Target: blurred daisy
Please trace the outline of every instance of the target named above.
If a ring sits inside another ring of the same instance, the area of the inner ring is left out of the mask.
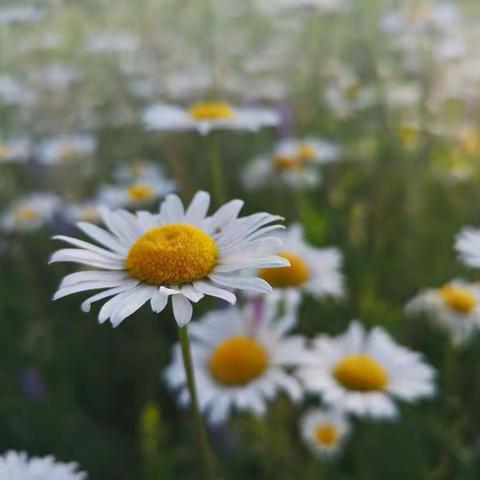
[[[433,380],[435,370],[422,360],[421,355],[395,343],[385,331],[379,326],[367,333],[359,322],[353,322],[345,334],[335,337],[320,336],[315,339],[310,356],[296,374],[303,380],[306,389],[311,392],[320,394],[327,405],[351,414],[381,418],[393,418],[397,416],[397,408],[394,400],[398,399],[410,402],[422,397],[432,396],[435,391]]]
[[[312,187],[318,184],[320,180],[319,165],[330,163],[338,159],[340,155],[340,149],[334,145],[322,139],[308,138],[301,140],[289,139],[281,141],[270,156],[264,156],[256,159],[247,167],[242,181],[247,188],[252,189],[271,184],[276,184],[280,181],[292,188]]]
[[[86,201],[75,203],[68,205],[61,210],[62,216],[67,222],[71,224],[75,224],[80,221],[94,223],[99,223],[101,219],[100,211],[101,209],[101,204],[96,201]]]
[[[152,202],[175,190],[176,183],[161,176],[155,176],[149,177],[140,177],[129,184],[111,185],[105,185],[99,190],[98,197],[98,202],[111,208],[128,207],[138,207]]]
[[[0,456],[0,479],[5,480],[86,480],[87,476],[86,473],[80,472],[78,464],[73,462],[67,463],[57,462],[53,456],[39,457],[29,457],[25,452],[7,451],[4,455]]]
[[[266,403],[280,391],[284,391],[295,401],[302,399],[302,390],[298,380],[284,369],[295,365],[304,351],[304,338],[299,336],[289,336],[288,332],[294,324],[294,318],[289,315],[279,319],[274,316],[275,309],[264,309],[261,313],[247,306],[242,310],[234,308],[209,313],[191,326],[190,331],[192,341],[191,348],[200,408],[207,416],[210,423],[225,422],[234,409],[241,411],[249,411],[256,415],[264,415],[266,408]],[[189,399],[180,348],[178,344],[174,346],[172,363],[165,372],[165,377],[171,389],[180,389],[180,403],[185,404],[189,403]]]
[[[0,215],[0,229],[7,232],[20,231],[29,231],[37,229],[52,221],[54,213],[59,206],[60,202],[59,198],[54,194],[46,192],[35,193],[29,194],[16,200],[4,213]]]
[[[0,142],[0,163],[22,163],[28,160],[31,154],[31,141],[27,138],[13,138],[15,139],[8,140],[4,143]]]
[[[35,96],[31,90],[15,78],[6,74],[0,74],[0,104],[21,106],[29,106],[34,102]]]
[[[349,7],[347,1],[343,0],[257,0],[257,3],[260,10],[266,13],[276,13],[280,10],[299,9],[303,9],[312,10],[323,13],[337,13],[346,11]]]
[[[116,164],[114,170],[114,177],[117,181],[127,183],[146,179],[157,178],[163,178],[164,174],[163,171],[158,164],[151,162],[138,160],[130,163],[124,163]]]
[[[37,149],[36,157],[41,164],[49,166],[55,165],[81,157],[91,156],[94,152],[96,148],[97,142],[93,136],[88,134],[76,133],[77,134],[62,135],[47,139],[40,143]]]
[[[336,248],[328,248],[318,249],[307,244],[303,237],[303,228],[298,224],[294,224],[279,235],[282,241],[282,247],[276,254],[288,260],[290,266],[273,269],[266,268],[259,270],[258,275],[266,281],[276,290],[282,291],[281,295],[288,299],[288,303],[297,304],[303,291],[318,300],[328,297],[338,298],[344,295],[343,278],[341,273],[342,255]]]
[[[192,105],[187,109],[165,104],[156,104],[147,108],[143,115],[143,123],[148,130],[197,130],[200,134],[205,135],[216,129],[232,129],[256,131],[263,127],[269,127],[276,126],[279,121],[278,115],[274,110],[258,108],[242,108],[234,107],[227,103],[214,101],[201,101]]]
[[[451,336],[454,343],[458,345],[463,343],[467,340],[474,334],[480,332],[480,284],[469,283],[458,280],[454,280],[436,289],[428,289],[421,292],[407,304],[406,309],[408,313],[419,313],[423,312],[429,315],[432,321],[446,331]]]
[[[82,310],[88,312],[93,302],[113,296],[99,311],[99,321],[103,324],[108,318],[115,327],[150,300],[152,310],[157,313],[163,311],[171,296],[174,316],[179,325],[184,325],[191,320],[193,303],[200,301],[205,295],[221,298],[232,304],[236,301],[235,295],[226,289],[238,289],[265,292],[272,290],[266,281],[252,276],[240,275],[244,271],[250,271],[259,268],[289,265],[286,259],[270,254],[271,249],[278,249],[278,240],[268,236],[269,232],[283,227],[275,223],[282,218],[262,212],[238,219],[243,202],[239,200],[234,200],[224,205],[211,216],[207,215],[211,197],[206,192],[197,192],[186,212],[177,195],[169,195],[161,205],[160,212],[157,216],[143,210],[134,214],[123,210],[111,211],[105,208],[101,209],[101,217],[108,230],[81,221],[77,227],[103,247],[75,238],[63,236],[54,237],[79,248],[62,249],[53,254],[50,262],[74,262],[98,268],[65,276],[53,300],[75,293],[93,290],[103,290],[82,303]]]
[[[343,414],[333,411],[329,411],[321,409],[313,409],[304,414],[300,421],[301,434],[305,443],[312,453],[323,458],[330,458],[337,455],[341,450],[345,441],[349,434],[351,429],[350,424]]]
[[[455,249],[461,261],[466,265],[475,268],[480,267],[480,230],[472,227],[464,227],[456,237],[455,244]]]
[[[40,9],[32,5],[12,5],[0,7],[0,26],[6,26],[19,24],[32,23],[39,22],[37,21],[41,20],[44,14]]]
[[[127,33],[119,31],[106,31],[90,34],[85,41],[85,47],[88,52],[93,54],[116,53],[132,53],[136,51],[139,45],[139,38]]]

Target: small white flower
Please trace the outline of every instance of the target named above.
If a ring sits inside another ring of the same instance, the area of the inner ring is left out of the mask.
[[[300,224],[294,224],[278,235],[282,242],[281,250],[275,253],[289,261],[290,266],[276,269],[263,269],[258,272],[259,276],[265,280],[284,297],[294,304],[299,302],[303,291],[318,300],[328,297],[338,298],[344,295],[343,278],[341,271],[342,256],[337,248],[315,248],[307,244],[303,237],[303,230]]]
[[[455,249],[461,261],[466,265],[475,268],[480,268],[480,230],[472,227],[464,227],[456,237],[455,242]]]
[[[7,451],[5,454],[0,456],[0,480],[86,480],[87,476],[85,472],[80,472],[78,464],[73,462],[67,463],[58,462],[53,456],[39,457],[29,457],[25,452]]]
[[[31,154],[32,148],[30,139],[22,137],[23,138],[13,138],[9,140],[4,143],[0,143],[0,163],[22,163],[27,161]]]
[[[325,458],[330,458],[339,454],[350,432],[351,428],[350,424],[344,414],[339,412],[320,409],[312,409],[302,416],[300,423],[301,433],[304,441],[313,454]]]
[[[0,74],[0,104],[20,106],[30,106],[34,102],[35,96],[33,92],[21,82],[12,76],[5,74]]]
[[[202,101],[194,104],[188,109],[165,104],[156,104],[147,108],[143,115],[143,123],[148,130],[197,130],[200,134],[205,135],[216,129],[232,129],[256,131],[263,127],[269,127],[276,126],[279,121],[278,113],[270,109],[233,107],[227,103]]]
[[[191,348],[200,408],[208,417],[209,422],[214,423],[225,422],[234,409],[247,411],[260,416],[266,412],[267,401],[275,397],[279,391],[284,391],[295,401],[299,401],[303,395],[301,387],[296,378],[284,369],[296,365],[304,353],[304,337],[287,335],[296,320],[289,314],[280,319],[275,317],[275,308],[270,308],[264,303],[264,311],[257,311],[253,303],[242,310],[234,308],[209,313],[189,328],[192,340]],[[180,389],[180,403],[185,404],[190,403],[179,344],[174,346],[172,363],[165,372],[165,377],[171,389]]]
[[[75,224],[82,221],[86,222],[95,223],[99,223],[101,220],[101,205],[97,201],[91,200],[93,201],[84,201],[68,205],[61,210],[62,216],[67,222],[71,224]]]
[[[33,23],[38,22],[44,16],[44,12],[38,8],[32,5],[15,5],[11,4],[13,5],[5,6],[0,8],[0,27],[5,26],[18,24]]]
[[[88,312],[93,302],[109,297],[113,297],[104,304],[99,313],[99,321],[104,323],[108,318],[115,327],[150,300],[152,310],[157,313],[163,311],[171,296],[174,316],[180,326],[190,322],[192,315],[192,302],[197,304],[205,295],[221,298],[232,304],[236,301],[236,296],[227,289],[249,290],[264,293],[272,290],[266,281],[243,273],[260,268],[289,265],[286,259],[270,254],[270,250],[278,248],[278,240],[268,236],[269,232],[283,227],[276,223],[281,217],[260,213],[238,218],[243,202],[239,200],[233,200],[224,205],[211,216],[207,215],[211,197],[206,192],[198,192],[185,212],[182,202],[176,195],[169,195],[161,205],[160,213],[156,215],[142,210],[134,214],[124,210],[111,211],[105,208],[101,210],[101,217],[108,230],[83,222],[78,223],[78,228],[101,245],[101,247],[79,239],[63,236],[55,237],[78,248],[61,249],[52,255],[51,262],[74,262],[98,268],[66,275],[54,297],[55,300],[74,293],[92,290],[103,290],[82,303],[82,310]]]
[[[407,313],[425,313],[430,317],[432,322],[445,330],[451,337],[453,342],[458,345],[462,344],[469,339],[472,335],[480,333],[480,285],[459,280],[454,280],[436,289],[427,289],[421,292],[407,304],[406,309]]]
[[[133,53],[138,49],[139,43],[139,38],[133,35],[119,31],[105,31],[91,34],[87,37],[85,43],[85,47],[88,52],[93,54],[116,53]]]
[[[330,407],[360,416],[367,416],[379,418],[395,418],[398,413],[394,399],[412,402],[418,398],[432,396],[435,391],[433,379],[434,369],[424,362],[421,355],[395,343],[383,329],[378,326],[367,333],[359,322],[353,322],[345,334],[336,337],[320,336],[315,339],[310,356],[296,373],[303,381],[307,391],[320,394],[325,403]]]
[[[16,200],[0,217],[0,229],[7,232],[20,231],[29,231],[37,229],[52,221],[55,212],[59,206],[60,202],[59,198],[54,194],[47,192],[40,192],[27,195]]]
[[[94,153],[97,143],[96,139],[92,135],[79,133],[62,135],[47,139],[40,143],[37,149],[36,155],[39,163],[49,166],[55,165],[81,157],[90,156]]]
[[[292,188],[310,188],[315,186],[321,181],[319,165],[331,163],[340,157],[340,149],[331,143],[322,139],[310,138],[304,139],[287,139],[279,142],[271,155],[258,157],[248,166],[243,177],[243,182],[246,188],[255,189],[267,185],[273,185],[282,183]]]

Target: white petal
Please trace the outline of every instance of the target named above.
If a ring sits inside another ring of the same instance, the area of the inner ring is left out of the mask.
[[[195,195],[188,208],[186,212],[184,220],[186,223],[190,223],[197,226],[201,226],[207,214],[210,202],[210,197],[208,193],[203,191],[198,191]]]
[[[189,300],[182,294],[172,295],[172,301],[173,313],[178,325],[181,327],[189,323],[192,317],[192,306]]]
[[[271,293],[272,287],[264,280],[260,278],[252,277],[231,276],[227,275],[217,274],[212,274],[208,276],[212,281],[220,285],[231,288],[237,289],[257,292],[264,293]]]
[[[223,299],[233,305],[236,303],[236,296],[232,293],[226,290],[218,288],[204,281],[197,281],[192,284],[196,289],[205,294],[208,295]]]

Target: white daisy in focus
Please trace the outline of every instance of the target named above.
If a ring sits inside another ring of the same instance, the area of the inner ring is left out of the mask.
[[[100,211],[106,229],[81,221],[77,227],[102,246],[70,237],[62,236],[54,237],[79,248],[62,249],[53,254],[50,262],[73,262],[97,268],[72,274],[65,277],[54,296],[55,300],[74,293],[92,290],[103,290],[82,302],[82,310],[88,312],[93,302],[110,297],[100,310],[98,320],[102,323],[109,319],[115,327],[149,301],[154,312],[159,313],[165,308],[171,296],[174,316],[180,326],[187,324],[192,318],[192,302],[197,303],[206,295],[220,298],[232,304],[236,302],[236,296],[227,289],[249,290],[264,293],[271,291],[271,287],[263,280],[252,275],[242,274],[259,268],[287,266],[288,261],[269,252],[278,249],[279,240],[268,236],[270,232],[283,227],[275,223],[282,218],[265,212],[237,218],[244,202],[238,200],[229,201],[211,216],[207,215],[211,197],[205,192],[198,192],[186,210],[178,197],[172,194],[161,204],[160,213],[155,215],[142,210],[134,214],[124,210],[111,211],[105,208]]]
[[[345,334],[335,337],[319,336],[314,341],[310,356],[296,373],[308,391],[319,394],[325,403],[329,406],[348,413],[376,418],[395,418],[398,413],[395,399],[411,402],[419,398],[432,396],[435,392],[433,368],[424,362],[421,355],[395,343],[382,328],[376,327],[367,333],[361,323],[353,322]]]
[[[339,250],[335,248],[315,248],[307,244],[303,237],[303,230],[300,224],[294,224],[285,231],[278,235],[282,242],[281,250],[274,252],[279,256],[287,259],[290,265],[285,267],[273,269],[265,268],[258,271],[258,276],[268,282],[279,295],[287,300],[287,304],[294,305],[298,304],[303,293],[309,294],[317,300],[330,297],[335,298],[340,298],[344,295],[343,276],[341,272],[342,256]]]
[[[211,424],[225,422],[234,411],[249,411],[255,415],[261,416],[265,413],[268,400],[272,399],[281,391],[286,392],[292,400],[299,401],[303,395],[299,381],[285,368],[295,366],[304,352],[304,337],[287,334],[295,322],[294,316],[287,315],[280,319],[276,317],[274,308],[266,308],[259,312],[252,304],[243,309],[233,308],[208,313],[190,327],[192,356],[198,392],[199,405]],[[179,391],[179,399],[182,405],[189,404],[189,398],[180,347],[177,343],[173,349],[172,363],[165,372],[165,378],[171,388]]]
[[[52,221],[54,213],[58,208],[60,204],[59,198],[54,194],[47,192],[38,192],[29,194],[14,201],[12,205],[3,213],[0,216],[0,229],[5,232],[21,231],[22,232],[35,230],[44,226]]]
[[[234,107],[225,102],[203,101],[194,104],[186,109],[166,104],[156,104],[149,107],[144,111],[143,122],[147,130],[161,130],[165,131],[178,130],[197,130],[201,135],[206,135],[215,129],[230,129],[256,131],[263,127],[275,127],[279,122],[279,116],[274,110],[263,108],[246,108]]]
[[[307,138],[298,140],[294,139],[287,139],[279,142],[271,155],[258,157],[248,166],[243,177],[243,182],[246,188],[255,189],[267,185],[274,185],[280,182],[292,188],[310,188],[316,186],[320,181],[321,177],[319,166],[336,161],[340,155],[340,149],[333,144],[322,139]]]
[[[468,226],[469,227],[464,227],[456,237],[455,242],[455,250],[457,253],[460,260],[466,265],[475,268],[480,268],[480,229]]]
[[[0,480],[87,480],[87,474],[79,471],[79,467],[77,463],[72,462],[68,463],[58,462],[53,456],[39,457],[30,457],[24,452],[8,451],[0,457]]]
[[[32,148],[30,139],[26,138],[12,138],[14,139],[8,140],[4,143],[0,142],[0,163],[23,163],[27,161],[31,155],[31,148]]]
[[[93,136],[88,134],[76,133],[77,134],[62,135],[47,139],[41,142],[37,148],[36,157],[39,163],[43,165],[51,166],[60,164],[64,162],[79,158],[91,156],[95,151],[97,145],[97,141]]]
[[[345,416],[339,412],[320,409],[312,409],[303,415],[300,421],[300,426],[301,434],[306,445],[314,455],[324,458],[331,458],[339,454],[350,432],[351,428],[350,424]]]
[[[480,333],[480,284],[470,283],[459,280],[455,280],[435,289],[427,289],[422,291],[407,304],[406,309],[407,313],[413,314],[420,313],[426,313],[431,319],[431,321],[447,332],[451,337],[454,344],[461,345],[475,334]]]

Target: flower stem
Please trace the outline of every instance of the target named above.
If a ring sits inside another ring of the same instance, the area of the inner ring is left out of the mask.
[[[201,459],[204,480],[213,480],[213,474],[210,449],[206,433],[198,405],[198,401],[193,368],[190,349],[190,342],[188,332],[188,326],[178,327],[178,333],[180,342],[184,365],[190,397],[192,413],[194,421],[197,440],[199,450]]]
[[[218,206],[224,203],[226,198],[224,186],[223,170],[222,165],[222,160],[219,147],[218,140],[215,136],[215,133],[211,132],[209,136],[210,156],[210,162],[212,186],[214,196]]]

